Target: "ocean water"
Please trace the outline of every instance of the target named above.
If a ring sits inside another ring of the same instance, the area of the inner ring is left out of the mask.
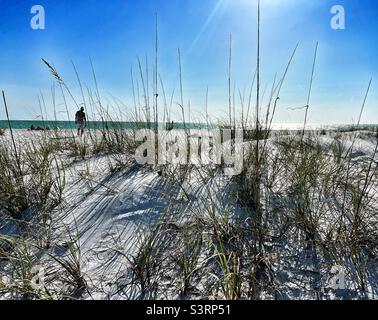
[[[23,130],[31,129],[32,125],[35,128],[64,129],[74,129],[77,127],[73,121],[53,121],[31,120],[11,120],[10,123],[12,129],[25,129]],[[134,122],[108,122],[94,121],[87,123],[87,129],[105,129],[107,128],[112,129],[143,129],[148,128],[148,123]],[[206,128],[206,124],[202,124],[186,124],[186,128],[195,129],[199,129]],[[8,120],[0,120],[0,128],[5,129],[9,128]],[[185,127],[183,123],[174,123],[173,126],[174,129],[184,129]],[[158,128],[164,128],[164,124],[160,123]],[[151,124],[152,129],[154,124]]]
[[[31,120],[11,120],[10,122],[12,129],[21,129],[26,130],[34,126],[34,128],[65,129],[75,129],[77,125],[72,121],[53,121]],[[143,129],[148,128],[148,123],[124,122],[108,122],[94,121],[92,122],[88,122],[87,127],[89,129]],[[336,129],[343,129],[348,130],[352,128],[356,128],[356,126],[350,125],[333,125],[311,124],[306,124],[306,130]],[[303,127],[303,123],[275,123],[272,127],[273,130],[301,130]],[[206,124],[194,123],[184,125],[183,123],[173,123],[173,129],[205,129],[208,127]],[[361,124],[358,129],[373,130],[378,130],[378,125],[374,124]],[[7,120],[0,120],[0,129],[6,129],[10,127]],[[164,123],[159,123],[159,128],[165,128]],[[153,124],[150,125],[153,129]]]

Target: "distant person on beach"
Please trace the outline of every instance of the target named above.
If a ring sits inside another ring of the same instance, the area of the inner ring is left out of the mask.
[[[80,107],[82,108],[76,113],[75,119],[75,123],[77,126],[78,132],[77,130],[77,135],[79,136],[83,136],[84,132],[84,128],[86,127],[86,116],[84,111],[84,107]]]

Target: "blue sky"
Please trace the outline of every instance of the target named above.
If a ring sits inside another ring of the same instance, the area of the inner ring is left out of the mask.
[[[256,0],[90,0],[72,1],[0,0],[0,88],[6,91],[12,119],[33,119],[39,114],[38,95],[43,94],[47,104],[47,112],[52,118],[52,110],[50,89],[54,81],[46,68],[41,62],[42,57],[54,65],[80,101],[71,60],[75,63],[83,83],[93,88],[89,58],[93,60],[101,94],[105,102],[112,103],[112,97],[123,100],[125,110],[133,109],[130,73],[131,66],[137,74],[137,55],[143,62],[148,55],[151,81],[154,61],[155,12],[159,21],[159,69],[168,96],[175,89],[174,103],[179,100],[177,48],[181,49],[183,57],[184,95],[185,101],[190,100],[194,116],[204,112],[206,87],[209,87],[209,111],[215,117],[225,117],[228,109],[227,88],[228,50],[229,34],[233,35],[233,85],[243,93],[250,86],[255,68],[256,52]],[[376,0],[262,0],[261,65],[261,88],[266,90],[264,105],[275,74],[281,75],[295,45],[299,42],[299,47],[281,94],[281,99],[276,122],[302,122],[304,111],[288,109],[305,106],[315,43],[319,40],[319,52],[314,82],[309,121],[313,123],[349,123],[357,120],[359,110],[369,79],[373,76],[373,83],[363,119],[364,123],[378,123],[378,8]],[[46,30],[34,30],[30,27],[31,7],[36,4],[44,5],[46,17]],[[346,13],[346,30],[333,30],[330,26],[331,15],[330,10],[333,5],[344,5]],[[75,105],[69,100],[70,111],[75,111]],[[175,105],[172,113],[181,114]],[[0,119],[6,115],[1,107]]]

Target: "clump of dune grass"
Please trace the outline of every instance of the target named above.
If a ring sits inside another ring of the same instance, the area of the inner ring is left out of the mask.
[[[57,263],[64,271],[65,275],[60,281],[65,285],[66,289],[65,298],[72,299],[76,299],[80,298],[87,289],[88,285],[83,273],[82,268],[82,255],[80,243],[80,240],[78,236],[78,231],[74,234],[69,230],[67,230],[68,237],[68,241],[66,243],[66,253],[63,257],[58,256],[53,253],[48,253],[49,257]]]
[[[132,275],[122,287],[122,290],[131,291],[135,291],[135,287],[138,288],[137,292],[139,292],[139,299],[153,299],[159,297],[159,289],[160,283],[163,277],[163,272],[164,258],[163,254],[168,245],[167,238],[159,225],[158,225],[151,230],[137,236],[137,250],[135,255],[126,255]]]
[[[0,165],[1,169],[0,178],[1,183],[0,190],[1,197],[0,206],[0,210],[10,217],[19,218],[26,209],[51,208],[55,206],[61,202],[65,184],[65,178],[64,169],[61,163],[55,157],[52,151],[47,149],[43,150],[34,145],[25,146],[20,157],[23,165],[19,167],[14,158],[12,150],[7,145],[0,145]]]
[[[58,245],[58,241],[64,241],[61,237],[54,239],[54,246],[46,248],[38,245],[36,239],[37,235],[32,232],[22,234],[18,236],[0,236],[0,263],[3,267],[0,273],[1,284],[0,289],[0,297],[10,299],[44,300],[63,299],[79,299],[87,289],[87,283],[82,272],[82,261],[80,243],[76,235],[72,235],[71,231],[67,230],[65,237],[66,241],[62,245]],[[63,252],[58,255],[54,251],[57,247]],[[36,223],[34,227],[40,227]]]
[[[3,281],[3,294],[9,299],[29,299],[27,300],[37,299],[42,297],[37,290],[33,287],[33,281],[36,277],[35,267],[37,259],[35,255],[34,246],[24,239],[17,237],[8,237],[0,236],[0,242],[3,248],[6,243],[8,245],[8,249],[2,252],[0,258],[1,263],[7,262],[6,266],[0,274]]]

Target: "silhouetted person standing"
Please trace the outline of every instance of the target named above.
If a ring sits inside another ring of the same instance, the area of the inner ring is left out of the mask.
[[[75,123],[77,126],[77,135],[79,136],[83,136],[84,132],[84,128],[86,127],[86,116],[84,111],[84,107],[80,107],[82,108],[76,113],[75,119]]]

